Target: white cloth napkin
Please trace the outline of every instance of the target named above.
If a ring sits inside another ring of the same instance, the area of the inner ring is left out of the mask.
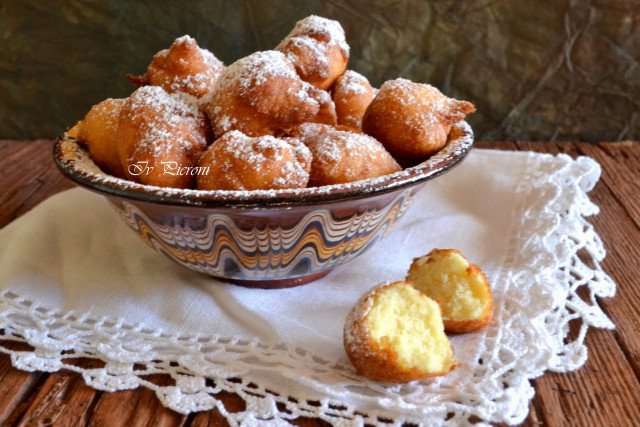
[[[109,390],[146,386],[154,389],[164,404],[183,413],[215,407],[215,392],[222,389],[237,392],[248,402],[246,411],[224,415],[233,423],[277,422],[303,415],[351,424],[377,421],[378,417],[432,423],[461,423],[473,414],[488,421],[514,423],[526,418],[528,400],[534,394],[528,380],[551,368],[562,371],[578,368],[586,359],[583,336],[571,343],[564,343],[569,318],[582,317],[584,326],[614,327],[597,305],[581,303],[571,271],[580,271],[581,283],[591,295],[612,296],[616,288],[597,263],[605,256],[599,239],[583,217],[598,212],[585,195],[599,178],[600,168],[592,159],[475,149],[459,167],[428,183],[417,195],[413,205],[393,230],[363,255],[310,285],[280,290],[249,289],[220,282],[184,268],[148,247],[123,223],[103,198],[84,189],[73,189],[54,196],[0,231],[0,325],[5,335],[18,334],[36,348],[32,353],[12,353],[14,365],[23,369],[56,370],[62,368],[63,349],[104,360],[108,365],[97,370],[74,367],[92,387]],[[400,385],[387,385],[363,379],[350,365],[342,346],[342,330],[347,312],[364,291],[381,282],[403,280],[412,259],[435,248],[456,248],[484,271],[493,289],[496,322],[481,332],[453,337],[454,351],[461,365],[446,377]],[[168,373],[177,381],[175,386],[156,386],[140,377],[150,372]],[[583,247],[596,264],[590,269],[575,255]],[[134,371],[133,363],[146,364],[147,370]],[[214,378],[214,385],[204,382],[204,377]]]

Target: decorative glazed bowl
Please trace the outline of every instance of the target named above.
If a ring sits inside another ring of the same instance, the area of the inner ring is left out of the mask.
[[[409,207],[417,191],[428,181],[446,172],[462,161],[472,147],[473,133],[466,121],[453,126],[445,148],[418,165],[390,175],[347,184],[290,190],[248,191],[207,191],[164,188],[138,184],[111,176],[100,170],[89,157],[88,151],[66,132],[55,143],[53,153],[56,164],[65,175],[79,184],[105,196],[129,227],[149,245],[184,266],[222,280],[249,287],[280,288],[304,284],[322,277],[335,268],[362,254],[392,228]]]

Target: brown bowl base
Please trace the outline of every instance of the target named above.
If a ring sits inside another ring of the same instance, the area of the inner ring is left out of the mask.
[[[327,275],[332,269],[331,269],[304,276],[293,278],[270,280],[255,280],[233,279],[213,276],[218,280],[249,288],[274,289],[288,288],[303,285],[319,279]]]

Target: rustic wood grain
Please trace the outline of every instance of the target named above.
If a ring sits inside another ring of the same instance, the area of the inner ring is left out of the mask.
[[[103,393],[94,409],[88,423],[89,426],[121,427],[136,426],[184,426],[187,417],[163,407],[152,390],[144,388],[121,391],[111,393]],[[168,379],[161,375],[156,375],[147,379],[158,385],[168,385]]]
[[[640,232],[628,215],[626,206],[613,196],[611,189],[622,177],[612,180],[606,177],[611,175],[605,167],[602,178],[589,195],[595,203],[603,208],[599,215],[588,218],[604,242],[608,253],[602,265],[618,286],[616,297],[599,300],[600,304],[617,326],[617,331],[590,330],[585,340],[589,353],[589,359],[581,369],[570,375],[549,373],[534,381],[538,395],[536,399],[543,420],[550,425],[631,425],[640,418],[640,385],[636,369],[631,362],[633,356],[629,349],[640,345],[640,340],[629,331],[622,340],[616,337],[622,330],[627,331],[640,317],[638,306],[640,300],[639,289],[637,285],[638,267],[633,271],[627,263],[620,264],[630,253],[640,251]],[[597,146],[584,143],[566,143],[542,144],[519,142],[518,147],[522,150],[532,150],[554,154],[564,153],[576,158],[590,148],[590,156],[602,164],[607,154]],[[619,144],[612,150],[622,157],[640,156],[640,144],[627,145]],[[633,243],[619,247],[624,236]],[[636,169],[636,176],[640,176],[640,169]],[[633,179],[633,173],[624,179]]]
[[[624,142],[625,143],[589,144],[580,144],[576,147],[581,154],[597,158],[602,166],[602,178],[606,183],[613,195],[636,225],[640,228],[640,172],[640,143]]]
[[[21,416],[27,407],[19,408],[23,398],[35,392],[46,378],[48,374],[39,372],[33,373],[18,370],[13,368],[9,360],[8,356],[4,356],[0,362],[0,426],[6,424],[11,417]],[[20,346],[14,342],[10,341],[5,341],[2,346],[11,350],[21,350]]]
[[[55,166],[52,159],[52,141],[46,140],[38,140],[27,143],[22,143],[14,141],[3,141],[0,147],[0,213],[0,228],[29,210],[52,195],[61,191],[71,188],[75,185],[60,173]]]
[[[22,426],[29,426],[41,424],[46,425],[68,425],[72,426],[83,425],[87,422],[88,417],[100,393],[86,385],[81,376],[70,371],[62,370],[50,374],[42,384],[27,399],[30,403],[25,412],[15,419],[9,418],[7,424]]]
[[[612,143],[602,144],[562,143],[493,142],[477,144],[479,147],[513,150],[530,150],[553,153],[565,153],[571,156],[589,155],[603,166],[602,178],[589,196],[601,209],[601,214],[588,218],[604,242],[608,253],[601,265],[619,286],[615,298],[600,300],[601,305],[617,326],[616,331],[590,330],[585,340],[590,355],[585,365],[574,373],[562,374],[549,372],[534,381],[536,395],[530,405],[530,413],[523,425],[634,425],[640,417],[640,337],[636,332],[640,315],[640,266],[640,147],[640,143]],[[9,357],[3,354],[0,358],[0,425],[49,425],[142,426],[149,425],[180,426],[184,425],[209,426],[227,424],[218,410],[182,416],[162,406],[153,391],[143,388],[112,393],[96,391],[85,385],[80,375],[67,371],[52,373],[29,373],[12,369]],[[56,193],[74,186],[57,171],[51,159],[51,141],[40,140],[26,142],[0,141],[0,228]],[[219,397],[228,411],[233,412],[245,409],[242,399],[231,393],[221,393]],[[294,421],[296,425],[313,426],[329,424],[318,420],[302,418]],[[159,383],[167,380],[165,376],[153,376],[152,381]],[[0,344],[8,348],[22,345],[6,341]],[[94,362],[83,360],[76,363],[85,364]]]
[[[583,154],[595,157],[598,151],[605,153],[597,157],[603,166],[602,183],[606,185],[606,190],[595,192],[591,198],[598,206],[608,207],[590,221],[596,227],[607,249],[607,256],[602,264],[603,268],[610,273],[618,285],[616,298],[610,299],[602,299],[601,306],[614,319],[617,327],[613,335],[640,381],[640,338],[638,338],[638,328],[640,320],[640,288],[638,284],[640,259],[640,144],[624,149],[616,150],[603,149],[599,146],[590,146],[586,144],[578,146],[578,150]],[[617,173],[608,171],[619,165]],[[621,161],[616,163],[612,161],[617,158]],[[616,223],[615,227],[608,226]]]

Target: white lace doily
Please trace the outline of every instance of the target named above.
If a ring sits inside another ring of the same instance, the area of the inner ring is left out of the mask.
[[[263,344],[259,340],[194,333],[190,335],[171,333],[116,319],[52,309],[10,287],[0,293],[0,338],[23,341],[35,348],[31,351],[0,350],[9,354],[15,368],[53,372],[64,368],[80,373],[89,386],[108,391],[146,387],[153,390],[164,405],[181,413],[217,408],[232,425],[283,424],[298,417],[316,417],[337,425],[424,423],[430,425],[467,423],[472,415],[488,422],[520,423],[528,414],[528,403],[535,393],[529,381],[548,369],[562,373],[581,367],[588,355],[583,340],[589,326],[603,328],[615,327],[599,307],[595,297],[612,297],[616,286],[598,265],[605,255],[601,241],[585,217],[599,212],[586,195],[599,179],[600,165],[586,157],[573,160],[565,155],[509,153],[475,150],[477,168],[499,155],[521,159],[524,169],[513,174],[516,204],[506,237],[508,243],[501,267],[492,273],[496,322],[481,332],[453,338],[457,358],[466,362],[447,376],[399,385],[389,385],[362,378],[344,358],[337,360],[321,357],[293,343]],[[236,393],[246,401],[246,410],[231,414],[214,395],[222,390]],[[84,368],[63,363],[64,359],[80,357],[98,359],[106,364],[99,368]],[[176,384],[161,387],[144,379],[149,374],[169,374]],[[581,319],[578,337],[568,343],[569,321]]]

